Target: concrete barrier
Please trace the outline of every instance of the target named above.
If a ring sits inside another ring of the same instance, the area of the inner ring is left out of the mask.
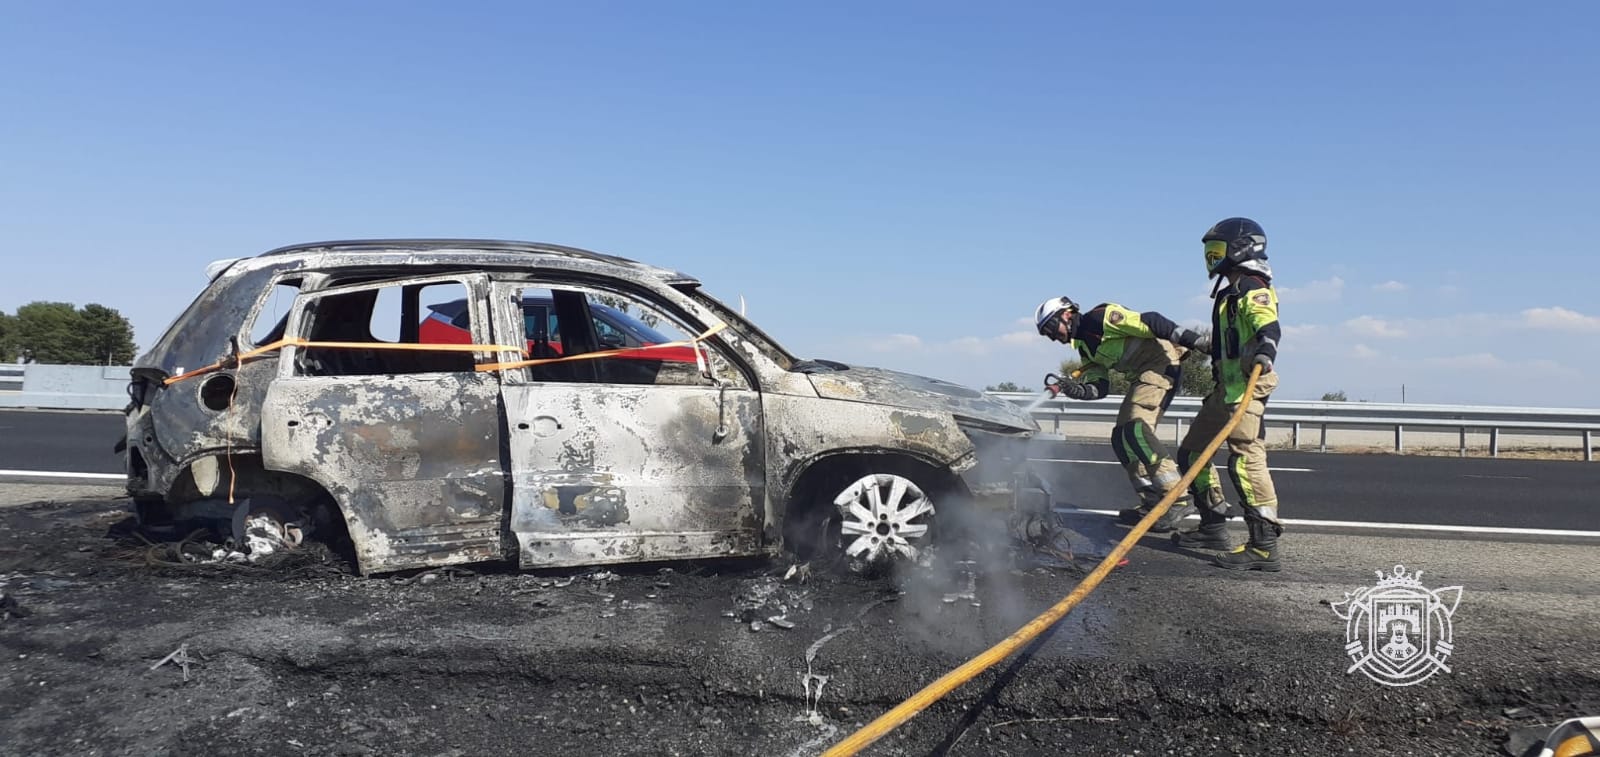
[[[22,365],[20,391],[0,391],[0,408],[70,409],[75,410],[121,410],[129,401],[126,389],[131,377],[129,366],[91,366],[40,364]]]

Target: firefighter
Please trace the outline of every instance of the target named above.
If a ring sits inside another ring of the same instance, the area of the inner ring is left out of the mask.
[[[1213,288],[1211,358],[1216,383],[1179,446],[1177,463],[1185,474],[1195,463],[1206,466],[1194,479],[1189,490],[1200,511],[1199,527],[1173,534],[1174,543],[1184,547],[1223,550],[1214,561],[1228,570],[1280,570],[1278,539],[1283,530],[1278,514],[1278,501],[1268,467],[1265,444],[1260,437],[1265,406],[1279,379],[1274,367],[1281,330],[1278,319],[1278,302],[1266,253],[1266,235],[1257,221],[1235,216],[1218,222],[1202,236],[1207,274],[1217,280]],[[1249,539],[1237,546],[1226,529],[1228,506],[1210,460],[1197,459],[1208,443],[1220,432],[1241,402],[1248,405],[1240,422],[1228,436],[1228,474],[1240,498]],[[1248,377],[1255,364],[1263,369],[1251,397],[1243,396]]]
[[[1042,336],[1076,347],[1083,367],[1080,379],[1047,377],[1046,386],[1052,396],[1064,395],[1074,400],[1094,400],[1106,396],[1109,386],[1109,370],[1115,369],[1131,377],[1131,384],[1124,397],[1112,433],[1113,449],[1141,500],[1140,506],[1119,510],[1119,521],[1132,525],[1142,519],[1181,478],[1178,468],[1155,431],[1181,382],[1181,361],[1189,349],[1205,349],[1201,335],[1181,327],[1156,311],[1136,312],[1115,303],[1102,303],[1084,312],[1070,299],[1063,296],[1044,301],[1035,312],[1036,325]],[[1187,492],[1150,529],[1157,532],[1172,531],[1194,508]]]

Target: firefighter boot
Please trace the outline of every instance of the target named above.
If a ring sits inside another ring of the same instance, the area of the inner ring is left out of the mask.
[[[1247,508],[1245,510],[1249,537],[1248,542],[1216,556],[1214,560],[1219,567],[1231,570],[1259,570],[1275,573],[1281,569],[1277,539],[1282,530],[1280,525],[1253,512],[1256,508]]]
[[[1220,490],[1211,490],[1201,494],[1200,523],[1197,528],[1174,533],[1172,539],[1176,546],[1191,549],[1232,550],[1235,546],[1234,538],[1227,529],[1227,513],[1229,505],[1222,497]]]
[[[1155,533],[1173,532],[1182,520],[1195,512],[1191,495],[1186,493],[1172,503],[1164,514],[1151,525],[1148,532]],[[1126,525],[1135,525],[1153,510],[1157,500],[1146,505],[1119,511],[1117,520]]]
[[[1135,483],[1136,492],[1141,502],[1137,507],[1120,509],[1118,515],[1118,522],[1125,525],[1136,525],[1159,501],[1161,493],[1149,478],[1139,476]]]
[[[1149,533],[1164,533],[1174,531],[1182,520],[1195,512],[1192,496],[1186,492],[1176,499],[1164,514],[1151,525]],[[1139,491],[1142,501],[1139,507],[1120,510],[1118,514],[1118,522],[1127,525],[1135,525],[1147,515],[1165,494],[1152,483],[1150,486],[1141,486]],[[1176,476],[1171,481],[1165,483],[1176,483]]]

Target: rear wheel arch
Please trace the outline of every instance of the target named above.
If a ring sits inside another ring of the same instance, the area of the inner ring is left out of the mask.
[[[140,516],[147,519],[154,508],[164,508],[168,518],[181,519],[193,506],[232,499],[235,505],[253,498],[283,503],[305,512],[316,526],[314,539],[324,543],[364,573],[358,557],[371,531],[362,519],[354,515],[325,482],[295,473],[266,469],[260,451],[209,450],[192,456],[181,463],[179,471],[164,499],[140,503],[146,509]],[[218,458],[217,484],[213,493],[202,492],[195,481],[195,465],[207,458]]]

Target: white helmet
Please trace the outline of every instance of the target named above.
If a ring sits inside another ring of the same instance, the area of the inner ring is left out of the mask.
[[[1041,335],[1053,338],[1057,336],[1057,325],[1063,318],[1062,313],[1067,312],[1073,317],[1080,311],[1077,304],[1065,296],[1058,296],[1047,300],[1038,307],[1035,314],[1036,327]]]

